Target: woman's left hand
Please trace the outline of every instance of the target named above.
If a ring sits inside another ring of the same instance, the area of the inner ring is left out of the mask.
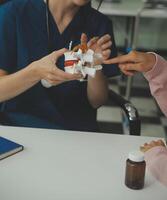
[[[94,52],[102,55],[103,56],[103,60],[107,60],[110,56],[111,52],[111,48],[112,44],[111,37],[109,34],[107,34],[99,38],[100,37],[95,37],[91,39],[88,41],[87,35],[83,33],[81,36],[81,44],[87,43],[88,48],[93,50]]]
[[[96,72],[96,76],[93,78],[92,79],[89,75],[88,77],[87,92],[88,99],[93,108],[95,108],[95,109],[102,105],[107,101],[108,97],[108,87],[107,80],[105,76],[101,70],[99,70]],[[100,38],[95,38],[91,39],[88,43],[88,39],[86,35],[87,34],[82,34],[81,39],[81,45],[85,46],[86,43],[88,45],[86,45],[88,49],[91,49],[96,53],[102,54],[103,58],[98,60],[100,61],[98,62],[94,61],[94,65],[98,65],[102,64],[104,59],[108,59],[110,55],[111,51],[110,49],[111,45],[111,37],[108,35],[106,35]]]

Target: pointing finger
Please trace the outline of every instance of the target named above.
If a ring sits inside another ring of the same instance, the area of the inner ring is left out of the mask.
[[[55,52],[51,53],[51,59],[54,61],[52,62],[56,62],[58,59],[58,58],[64,55],[64,53],[68,51],[68,50],[64,48],[57,51],[53,51]]]
[[[123,56],[119,56],[105,61],[105,64],[116,64],[116,63],[120,64],[123,63],[121,64],[125,63],[133,61],[132,60],[130,56],[128,55],[121,55]]]

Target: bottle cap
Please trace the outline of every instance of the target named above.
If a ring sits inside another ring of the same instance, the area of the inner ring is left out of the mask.
[[[136,162],[140,162],[144,161],[144,154],[142,152],[138,151],[132,151],[134,152],[130,152],[128,158],[132,161]]]

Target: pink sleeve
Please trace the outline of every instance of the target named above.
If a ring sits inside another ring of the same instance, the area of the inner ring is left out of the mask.
[[[151,93],[155,98],[161,109],[163,113],[167,116],[167,80],[167,61],[158,55],[157,54],[153,54],[156,56],[156,63],[154,67],[148,72],[144,74],[146,78],[149,82]]]
[[[158,146],[148,150],[145,154],[145,158],[147,167],[155,178],[163,184],[167,186],[167,148],[162,146]]]

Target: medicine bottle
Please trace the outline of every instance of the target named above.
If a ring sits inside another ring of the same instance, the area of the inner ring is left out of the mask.
[[[141,152],[138,151],[134,152],[130,152],[127,160],[126,161],[126,166],[125,181],[125,185],[130,188],[133,189],[142,189],[144,187],[145,171],[146,164],[144,158],[144,154]]]

